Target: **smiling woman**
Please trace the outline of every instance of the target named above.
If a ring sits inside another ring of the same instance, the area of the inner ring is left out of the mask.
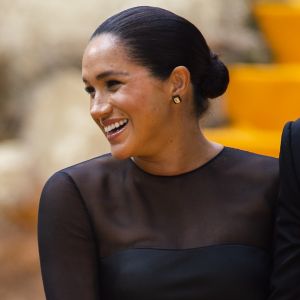
[[[90,97],[91,116],[111,144],[111,152],[57,172],[46,183],[41,197],[38,228],[40,256],[46,299],[95,299],[192,300],[200,299],[263,300],[268,298],[273,224],[273,209],[277,195],[278,164],[276,159],[226,147],[206,139],[199,127],[199,117],[207,110],[209,98],[214,98],[225,92],[229,81],[227,68],[209,48],[200,31],[186,19],[161,8],[142,6],[126,10],[109,18],[96,29],[83,54],[82,75],[86,90]]]
[[[180,66],[176,72],[176,78],[163,81],[153,76],[147,68],[131,61],[128,57],[125,49],[120,40],[111,34],[103,34],[92,39],[84,53],[82,66],[83,80],[90,95],[91,101],[91,114],[94,120],[106,135],[107,138],[111,145],[111,150],[113,155],[118,158],[138,157],[150,157],[155,156],[160,152],[163,145],[166,147],[166,142],[172,135],[172,126],[165,126],[167,119],[169,122],[171,113],[169,102],[172,85],[177,84],[179,88],[183,88],[184,81],[188,74],[188,70],[180,70]]]

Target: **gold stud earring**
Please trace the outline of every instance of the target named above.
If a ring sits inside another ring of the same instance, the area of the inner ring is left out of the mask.
[[[177,104],[181,103],[182,101],[180,97],[180,96],[177,95],[172,97],[174,103]]]

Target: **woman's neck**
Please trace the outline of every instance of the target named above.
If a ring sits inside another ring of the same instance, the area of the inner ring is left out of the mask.
[[[147,157],[136,156],[131,158],[138,166],[146,172],[156,175],[171,176],[182,174],[193,170],[208,162],[220,152],[221,152],[224,147],[222,145],[206,140],[200,129],[196,132],[194,132],[193,136],[184,135],[173,142],[172,147],[164,147],[157,156]]]

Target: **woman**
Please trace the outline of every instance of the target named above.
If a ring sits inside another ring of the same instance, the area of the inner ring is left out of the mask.
[[[280,156],[280,185],[279,202],[275,229],[275,242],[276,240],[274,255],[274,270],[272,276],[272,295],[270,299],[283,300],[289,300],[300,299],[300,208],[300,119],[294,122],[289,122],[285,125],[282,136]]]
[[[92,117],[110,142],[111,154],[104,155],[65,169],[51,176],[42,193],[39,214],[39,243],[42,272],[47,299],[129,299],[157,300],[229,299],[258,300],[267,298],[270,267],[270,248],[272,232],[272,210],[277,191],[278,162],[274,159],[230,148],[207,140],[202,134],[198,120],[208,107],[208,98],[214,98],[224,93],[229,81],[227,68],[210,50],[199,30],[188,21],[164,9],[143,6],[129,9],[113,16],[100,25],[94,33],[83,55],[82,72],[85,88],[90,96]]]

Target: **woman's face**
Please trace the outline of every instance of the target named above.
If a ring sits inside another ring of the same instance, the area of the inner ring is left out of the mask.
[[[90,95],[90,108],[91,116],[101,129],[107,138],[111,146],[111,151],[114,156],[121,159],[135,156],[138,157],[151,157],[157,155],[162,151],[171,143],[172,137],[172,126],[170,117],[172,103],[172,95],[171,86],[169,80],[162,81],[152,76],[148,69],[131,61],[127,55],[126,50],[118,40],[117,38],[110,34],[101,34],[90,41],[83,55],[82,68],[82,72],[83,80],[86,86],[86,90]]]

